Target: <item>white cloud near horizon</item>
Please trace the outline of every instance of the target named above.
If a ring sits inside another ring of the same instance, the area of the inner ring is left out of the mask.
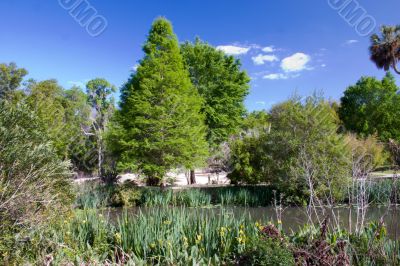
[[[307,65],[311,60],[311,58],[309,55],[302,53],[296,53],[292,55],[283,59],[281,63],[281,66],[282,70],[288,73],[291,72],[299,72],[303,70],[310,69]]]
[[[276,80],[288,79],[289,77],[290,76],[280,73],[271,73],[273,74],[268,74],[264,76],[263,75],[263,79]]]
[[[256,65],[262,65],[266,63],[264,62],[272,62],[280,60],[274,55],[266,55],[258,54],[257,56],[253,57],[252,58],[253,63]]]
[[[277,50],[273,47],[275,46],[268,46],[263,48],[262,47],[262,51],[266,53],[271,53]]]
[[[360,42],[357,40],[347,40],[345,43],[349,45],[354,44]]]
[[[220,50],[229,55],[238,55],[247,54],[251,48],[247,47],[244,47],[232,45],[219,45],[221,46],[217,46],[216,49]]]

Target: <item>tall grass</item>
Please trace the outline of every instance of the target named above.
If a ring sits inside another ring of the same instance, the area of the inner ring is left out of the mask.
[[[253,221],[248,216],[236,217],[224,208],[220,208],[211,210],[182,207],[163,207],[161,208],[148,208],[144,211],[133,214],[124,213],[118,221],[111,222],[96,210],[76,210],[68,217],[39,232],[32,236],[26,249],[30,251],[30,258],[25,253],[26,261],[34,261],[41,264],[47,258],[51,257],[54,265],[67,265],[71,263],[78,265],[99,265],[105,263],[123,265],[219,265],[233,262],[244,254],[252,256],[252,248],[262,241],[266,241],[266,235],[260,232],[261,226]],[[388,239],[384,228],[378,222],[370,225],[360,234],[350,234],[346,231],[328,232],[325,240],[333,251],[338,241],[346,241],[347,247],[346,252],[351,260],[352,265],[391,265],[395,262],[400,262],[399,243]],[[313,227],[305,227],[292,235],[284,235],[282,231],[277,238],[272,237],[271,248],[266,251],[274,253],[274,247],[282,249],[289,253],[295,254],[297,250],[311,250],[320,239],[320,232]],[[259,250],[258,255],[268,258],[268,254],[263,254]]]
[[[370,203],[381,205],[385,205],[389,203],[393,204],[397,203],[396,204],[400,203],[400,182],[394,182],[394,181],[390,179],[386,179],[384,180],[372,181],[368,187],[368,194]]]
[[[196,188],[191,188],[178,190],[153,188],[125,187],[124,185],[106,186],[99,184],[86,184],[78,188],[77,195],[76,206],[80,208],[98,208],[110,206],[138,206],[155,207],[178,206],[195,207],[216,205],[229,206],[249,206],[253,207],[264,206],[269,206],[273,201],[273,188],[269,186],[222,187]]]
[[[145,213],[141,212],[137,215],[133,215],[124,214],[118,224],[117,232],[121,237],[121,248],[129,253],[133,253],[138,257],[154,263],[160,260],[166,261],[172,263],[175,261],[185,261],[191,256],[196,255],[198,261],[201,257],[210,258],[222,258],[233,252],[241,252],[245,247],[246,243],[257,236],[257,228],[249,217],[234,218],[232,214],[222,209],[210,215],[209,211],[205,210],[181,208],[155,208]]]
[[[30,246],[30,250],[37,250],[36,255],[40,258],[51,255],[54,260],[55,265],[62,265],[71,262],[79,265],[83,262],[96,261],[102,262],[106,261],[115,262],[121,261],[122,256],[128,257],[136,264],[186,265],[191,264],[202,265],[206,264],[217,265],[227,256],[233,253],[240,253],[252,239],[257,237],[258,229],[249,217],[238,218],[222,208],[212,213],[207,210],[196,209],[183,207],[179,208],[167,208],[152,208],[136,214],[123,214],[117,222],[113,223],[96,210],[87,209],[74,211],[71,216],[54,224],[44,232],[39,232],[31,239],[41,238],[36,247]]]
[[[99,184],[93,184],[89,183],[78,187],[76,206],[80,208],[99,208],[111,206],[134,206],[157,207],[177,206],[196,207],[216,205],[227,206],[244,206],[248,207],[271,206],[274,200],[274,187],[270,186],[213,187],[201,188],[188,188],[178,190],[142,187],[135,187],[123,185],[107,186]],[[370,181],[367,189],[369,204],[384,205],[390,203],[400,203],[400,182],[394,182],[391,180]],[[360,190],[354,189],[354,194]],[[348,199],[341,202],[348,202]],[[278,191],[275,195],[279,195]]]
[[[111,201],[113,195],[118,190],[117,186],[108,186],[100,184],[97,182],[86,182],[82,184],[76,184],[75,187],[76,193],[76,197],[75,206],[79,208],[100,208],[108,206]]]

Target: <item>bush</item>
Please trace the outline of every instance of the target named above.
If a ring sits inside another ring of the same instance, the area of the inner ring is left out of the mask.
[[[295,265],[294,258],[292,252],[279,241],[269,238],[265,239],[261,238],[256,238],[258,239],[253,240],[243,253],[235,264],[238,265],[251,265],[280,266],[284,266]]]
[[[309,196],[309,178],[313,183],[313,187],[317,196],[324,197],[328,191],[332,191],[335,199],[342,199],[348,179],[351,175],[351,158],[343,138],[337,132],[339,122],[335,111],[331,104],[320,97],[312,96],[303,100],[294,98],[273,107],[269,114],[270,128],[261,127],[255,127],[255,130],[248,130],[231,142],[231,163],[233,170],[228,177],[235,183],[265,183],[275,185],[278,190],[286,195],[286,200],[293,203],[305,203]]]
[[[71,185],[69,179],[69,163],[59,160],[38,119],[23,105],[14,106],[5,102],[0,102],[0,221],[0,255],[7,260],[13,259],[8,251],[12,249],[14,242],[25,238],[24,233],[34,227],[40,226],[44,222],[59,215],[65,208],[70,206],[72,200]],[[9,237],[8,233],[15,234],[14,238]]]
[[[360,167],[366,171],[371,171],[383,166],[388,163],[390,158],[390,154],[386,151],[384,145],[380,144],[376,136],[370,136],[364,139],[360,138],[353,134],[349,134],[345,136],[345,141],[354,159],[353,160],[357,161]]]

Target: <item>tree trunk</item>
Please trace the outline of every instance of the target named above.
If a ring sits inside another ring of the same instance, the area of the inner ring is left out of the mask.
[[[194,170],[190,170],[190,184],[196,184],[196,180],[195,171]]]

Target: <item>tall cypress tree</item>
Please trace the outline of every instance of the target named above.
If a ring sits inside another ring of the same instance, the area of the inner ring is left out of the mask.
[[[157,185],[169,170],[178,167],[192,168],[205,160],[208,149],[205,135],[204,116],[200,114],[202,100],[197,91],[192,85],[181,55],[178,41],[170,22],[164,18],[158,18],[153,24],[144,47],[145,57],[141,61],[137,71],[131,77],[122,90],[120,108],[116,118],[118,124],[114,129],[119,133],[121,153],[119,165],[126,169],[137,169],[147,177],[148,184]]]

